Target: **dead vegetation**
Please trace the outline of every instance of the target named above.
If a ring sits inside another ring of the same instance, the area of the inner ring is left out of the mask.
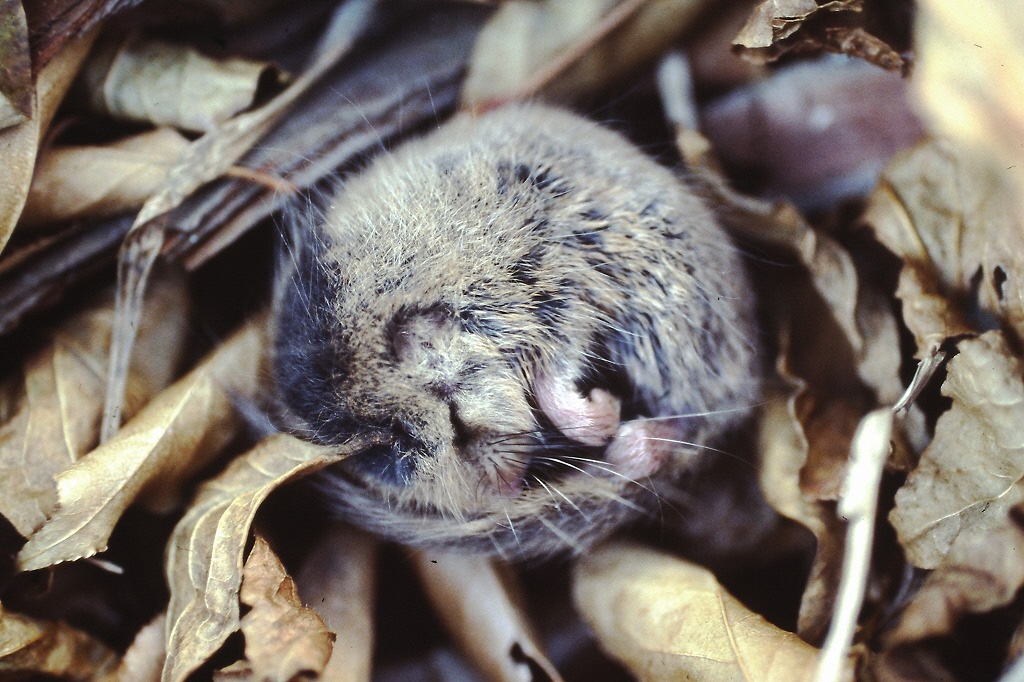
[[[516,0],[476,2],[56,0],[0,0],[0,371],[0,591],[0,677],[122,680],[247,679],[379,679],[1024,680],[1024,223],[1024,53],[1018,46],[1024,20],[1008,0],[965,7],[951,0],[734,0]],[[657,526],[554,566],[510,568],[478,559],[393,548],[318,516],[292,482],[353,452],[315,447],[283,435],[256,439],[239,407],[260,398],[275,212],[307,190],[461,107],[483,110],[525,97],[544,97],[609,121],[688,175],[715,206],[755,270],[770,381],[757,417],[702,474],[682,514],[669,502]]]

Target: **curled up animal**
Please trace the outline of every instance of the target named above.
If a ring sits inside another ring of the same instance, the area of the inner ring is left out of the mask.
[[[275,298],[276,419],[281,428],[318,443],[341,444],[356,434],[376,434],[380,442],[321,475],[317,487],[342,516],[387,538],[414,545],[447,546],[517,558],[581,549],[658,504],[659,490],[678,484],[706,446],[743,418],[758,390],[752,294],[738,254],[705,205],[673,172],[655,163],[616,133],[562,110],[525,104],[477,116],[459,115],[433,132],[373,161],[365,171],[346,181],[316,220],[294,224]]]

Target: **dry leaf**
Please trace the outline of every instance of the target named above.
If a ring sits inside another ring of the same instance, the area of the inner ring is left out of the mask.
[[[92,637],[63,623],[45,622],[10,612],[0,607],[0,676],[4,679],[33,679],[48,675],[74,680],[89,680],[109,669],[116,661],[114,652]]]
[[[898,626],[886,639],[889,647],[949,634],[958,620],[969,613],[982,613],[1004,606],[1013,600],[1024,581],[1024,505],[1019,504],[1012,508],[1000,524],[985,531],[962,535],[954,542],[948,554],[934,572],[929,575],[923,586],[903,612]]]
[[[101,440],[107,441],[121,424],[120,406],[124,399],[128,369],[137,327],[142,316],[143,296],[152,268],[164,243],[169,211],[176,207],[197,188],[223,174],[265,133],[270,129],[300,96],[346,53],[366,25],[372,12],[374,0],[348,0],[337,8],[313,52],[311,64],[293,83],[265,106],[238,116],[199,138],[188,147],[168,173],[166,181],[144,204],[124,241],[119,257],[116,317],[111,349]]]
[[[955,138],[962,148],[976,155],[977,162],[1000,174],[1017,189],[1011,193],[1020,200],[1024,186],[1024,157],[1020,145],[1012,142],[1024,138],[1024,109],[1019,105],[1024,99],[1024,53],[1020,48],[1020,38],[1024,33],[1024,19],[1015,0],[987,2],[968,9],[956,0],[923,0],[918,4],[914,28],[914,42],[917,59],[912,85],[921,104],[922,113],[935,133]],[[1012,212],[1019,216],[1024,212],[1024,205],[1018,201]]]
[[[640,681],[699,680],[705,682],[741,680],[777,681],[811,680],[817,661],[817,651],[791,633],[779,629],[747,609],[723,589],[710,572],[698,566],[637,545],[614,542],[597,549],[580,560],[575,569],[574,596],[578,608],[596,634],[604,649],[625,665]],[[852,679],[852,666],[847,667],[844,678]]]
[[[23,383],[18,383],[18,403],[9,409],[0,426],[0,511],[24,537],[28,537],[42,525],[57,504],[57,487],[55,476],[69,467],[98,443],[103,391],[113,312],[111,295],[105,303],[72,317],[56,331],[51,342],[28,359],[23,369]],[[145,321],[139,337],[140,352],[133,363],[126,408],[132,414],[171,379],[179,361],[186,318],[182,313],[187,307],[182,280],[161,278],[147,299],[152,314]]]
[[[169,169],[190,142],[171,128],[160,128],[103,146],[59,147],[48,149],[39,161],[19,225],[26,226],[57,222],[77,218],[107,217],[140,208],[144,202],[165,180]]]
[[[374,630],[373,612],[375,591],[377,546],[376,541],[361,531],[341,524],[332,524],[324,535],[320,537],[295,578],[304,602],[308,604],[318,613],[336,637],[330,658],[321,677],[334,682],[366,682],[370,681]]]
[[[517,601],[511,573],[504,572],[486,557],[462,555],[425,550],[414,554],[415,566],[422,580],[428,596],[449,631],[466,654],[490,680],[529,682],[536,679],[534,671],[540,671],[548,680],[557,681],[562,678],[544,653]]]
[[[263,350],[264,320],[257,318],[231,337],[187,375],[156,396],[115,436],[58,476],[59,507],[50,519],[25,545],[17,557],[22,570],[33,570],[61,562],[90,556],[105,549],[109,536],[124,510],[140,496],[152,508],[170,508],[187,477],[211,461],[242,426],[233,404],[236,399],[251,399],[257,387],[258,369]]]
[[[752,12],[746,24],[735,39],[734,44],[750,48],[764,48],[788,37],[798,30],[807,19],[820,10],[829,11],[842,11],[849,10],[860,11],[863,0],[837,0],[820,5],[814,0],[764,0]]]
[[[766,500],[781,514],[809,528],[819,544],[800,606],[798,629],[801,636],[814,643],[823,641],[829,626],[840,574],[844,527],[835,514],[834,502],[838,497],[856,424],[878,402],[893,404],[902,393],[898,327],[883,295],[860,280],[851,256],[837,240],[812,228],[791,203],[779,202],[774,204],[741,195],[730,187],[703,137],[689,126],[685,112],[694,108],[667,59],[658,77],[665,108],[676,127],[678,148],[729,227],[745,237],[787,248],[806,268],[807,276],[776,277],[773,296],[762,301],[778,325],[780,354],[775,369],[791,389],[784,395],[768,396],[759,429],[761,460],[760,481]],[[912,415],[914,433],[922,429],[919,412]],[[874,397],[864,390],[862,383],[874,390]]]
[[[898,625],[885,637],[883,650],[872,662],[872,672],[878,680],[931,679],[958,679],[947,668],[948,659],[936,655],[934,643],[939,638],[954,635],[954,629],[966,615],[982,614],[1005,606],[1013,601],[1024,581],[1024,522],[1024,505],[1017,504],[1000,525],[984,531],[960,535],[954,542],[949,552],[937,569],[929,575],[923,585],[903,611]],[[1013,660],[1015,644],[1012,640],[1006,661]],[[1000,679],[1007,681],[1016,679],[1009,675]]]
[[[995,321],[1011,328],[1018,338],[1024,337],[1024,236],[1017,201],[998,174],[971,161],[967,155],[948,143],[933,140],[900,156],[889,165],[871,201],[864,219],[873,227],[880,242],[905,261],[897,295],[902,299],[905,323],[916,337],[919,357],[949,337],[980,330]]]
[[[778,67],[769,77],[735,89],[701,108],[701,127],[726,167],[753,177],[759,194],[766,196],[787,196],[803,209],[830,209],[845,200],[867,196],[874,188],[882,171],[893,155],[922,139],[923,126],[912,110],[907,80],[858,60],[825,58]]]
[[[942,393],[952,399],[952,407],[938,419],[933,440],[922,456],[919,464],[896,495],[896,507],[889,516],[911,563],[922,568],[937,568],[960,534],[972,535],[1005,524],[1008,509],[1024,499],[1024,432],[1020,428],[1024,420],[1024,368],[999,332],[988,332],[976,338],[961,340],[959,354],[949,361]]]
[[[4,188],[0,195],[0,251],[1,253],[15,227],[27,197],[34,169],[40,141],[65,93],[73,80],[96,35],[95,31],[69,44],[37,76],[31,118],[17,125],[0,131],[0,158],[3,162],[0,166],[0,187]],[[20,2],[18,6],[17,12],[21,13]]]
[[[240,595],[241,602],[252,608],[241,619],[240,627],[245,637],[245,660],[232,665],[214,679],[285,680],[301,679],[322,675],[328,659],[331,655],[333,637],[318,614],[301,604],[294,582],[270,547],[261,536],[257,536],[254,545],[244,566]]]
[[[139,630],[131,644],[122,657],[116,669],[101,678],[101,682],[159,682],[161,670],[166,653],[164,637],[166,614],[161,613]]]
[[[694,111],[691,89],[679,82],[682,78],[668,59],[663,62],[659,84],[667,117],[676,127],[677,147],[693,173],[693,179],[712,202],[724,225],[740,237],[785,248],[800,260],[810,275],[813,288],[821,300],[814,300],[800,283],[798,294],[807,300],[804,306],[772,299],[771,303],[785,307],[787,316],[793,311],[802,315],[812,336],[818,331],[821,314],[827,315],[839,328],[853,354],[852,362],[861,381],[874,390],[878,399],[884,403],[893,403],[904,392],[898,375],[900,362],[898,328],[884,296],[865,282],[861,282],[851,256],[838,240],[812,227],[793,204],[786,201],[770,202],[746,196],[732,189],[730,181],[723,176],[710,144],[692,126],[686,113]],[[829,357],[827,373],[847,385],[852,383],[845,356],[839,362]],[[830,347],[827,356],[835,356],[836,340],[807,341]],[[815,316],[808,315],[804,309],[808,304],[819,308],[823,302],[825,308]],[[791,338],[796,341],[805,340],[804,329],[796,328]],[[823,357],[821,353],[810,353],[811,363]],[[833,392],[845,391],[845,385]]]
[[[167,625],[167,659],[162,678],[166,682],[180,682],[212,655],[239,626],[238,592],[241,583],[244,551],[252,521],[260,505],[272,491],[289,480],[312,473],[372,444],[353,440],[344,446],[331,448],[313,445],[284,434],[277,434],[266,438],[245,454],[237,458],[222,474],[203,485],[196,499],[176,527],[168,543],[166,563],[168,583],[171,591]]]
[[[863,28],[863,0],[830,0],[819,5],[815,0],[765,0],[752,12],[748,21],[733,42],[741,51],[743,57],[762,64],[774,61],[787,52],[829,51],[858,57],[888,70],[907,70],[907,64],[898,51]]]
[[[540,86],[543,98],[557,102],[570,102],[595,93],[653,59],[668,47],[710,3],[706,0],[651,0],[618,2],[614,0],[579,2],[575,0],[506,0],[479,33],[463,89],[462,102],[464,107],[487,107],[499,102],[535,94],[533,90]],[[607,19],[620,12],[621,18],[608,24]],[[563,65],[565,70],[550,72],[552,65]]]
[[[0,0],[0,62],[3,66],[0,70],[0,129],[19,124],[26,120],[32,113],[33,95],[32,68],[29,46],[28,25],[20,0]]]
[[[84,87],[94,110],[113,117],[200,132],[210,131],[253,104],[257,88],[266,74],[277,74],[271,64],[238,58],[212,59],[187,46],[145,39],[133,34],[119,43],[108,43],[95,52],[83,72]]]
[[[761,486],[766,499],[776,511],[808,528],[817,539],[817,548],[799,611],[798,630],[805,638],[818,642],[823,640],[830,622],[836,591],[838,587],[844,525],[835,514],[834,505],[824,503],[805,493],[800,484],[802,474],[808,463],[809,443],[795,412],[796,390],[788,396],[769,396],[762,411],[758,432],[761,457],[760,474]]]

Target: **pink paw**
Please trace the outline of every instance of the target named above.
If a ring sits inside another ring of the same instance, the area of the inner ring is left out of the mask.
[[[552,423],[567,437],[589,446],[603,446],[615,435],[619,428],[621,403],[616,397],[603,389],[593,388],[587,397],[580,393],[571,381],[566,380],[563,376],[552,375],[540,369],[535,377],[534,392],[538,405]]]

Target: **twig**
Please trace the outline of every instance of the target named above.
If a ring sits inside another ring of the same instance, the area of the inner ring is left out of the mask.
[[[843,666],[848,658],[864,596],[869,572],[881,474],[889,453],[889,441],[895,417],[913,402],[930,380],[947,355],[935,345],[927,357],[922,359],[909,386],[892,408],[881,408],[870,413],[861,420],[851,446],[850,460],[839,503],[838,514],[849,520],[841,576],[833,619],[819,661],[814,682],[831,682],[841,679]]]
[[[535,95],[557,77],[578,61],[598,43],[638,12],[648,0],[625,0],[610,11],[582,37],[533,74],[531,78],[516,91],[510,95],[497,100],[490,100],[477,105],[474,109],[479,112],[490,110],[510,101],[525,99]]]

